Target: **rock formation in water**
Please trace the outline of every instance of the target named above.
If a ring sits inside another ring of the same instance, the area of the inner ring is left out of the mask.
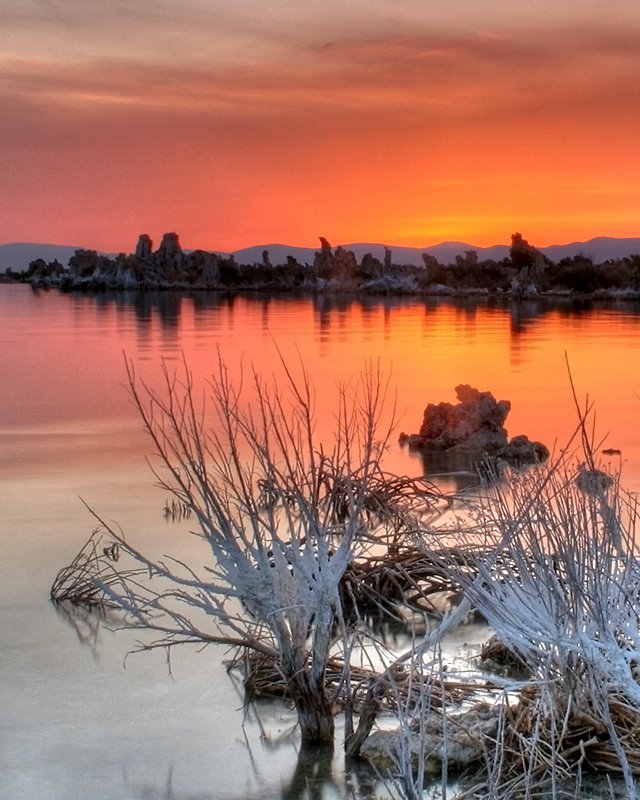
[[[135,252],[135,256],[136,260],[142,263],[149,261],[152,254],[152,242],[150,238],[147,234],[141,234],[139,237]]]
[[[438,271],[440,269],[440,265],[437,259],[433,256],[427,253],[423,253],[421,257],[424,263],[425,275],[425,280],[429,283],[434,281]]]
[[[158,251],[154,254],[155,258],[155,265],[160,277],[170,283],[174,282],[182,277],[185,259],[184,254],[180,245],[177,233],[165,233]]]
[[[319,278],[327,280],[338,280],[343,281],[355,278],[358,270],[358,264],[354,253],[339,246],[334,251],[326,238],[320,236],[321,247],[320,251],[316,252],[314,263],[314,269],[315,273]]]
[[[491,392],[479,390],[468,385],[460,385],[455,388],[458,404],[444,402],[426,405],[420,432],[411,435],[401,434],[400,443],[425,455],[446,453],[474,458],[477,463],[485,456],[505,461],[515,465],[523,465],[542,462],[548,457],[549,451],[542,443],[530,441],[527,436],[520,435],[509,440],[504,424],[512,405],[508,400],[497,401]]]
[[[78,249],[70,259],[68,269],[53,270],[35,262],[31,265],[30,278],[34,286],[41,286],[45,277],[50,285],[57,285],[64,289],[146,289],[169,288],[185,289],[196,288],[219,288],[222,258],[214,253],[199,250],[183,252],[177,233],[165,233],[157,251],[153,251],[153,242],[147,234],[140,234],[134,253],[128,255],[120,254],[114,259],[91,250]]]
[[[361,279],[366,280],[380,279],[384,273],[383,263],[379,259],[374,257],[371,253],[366,253],[363,257],[358,270],[358,275]]]
[[[562,260],[555,265],[519,234],[514,234],[509,256],[501,261],[479,260],[477,251],[469,250],[455,258],[454,263],[442,264],[430,254],[424,252],[421,266],[394,262],[392,250],[386,246],[380,259],[366,252],[359,263],[354,252],[341,246],[334,248],[325,237],[320,237],[320,250],[315,252],[313,264],[300,263],[292,256],[286,256],[286,263],[272,261],[266,249],[253,263],[236,263],[234,256],[200,250],[184,251],[176,232],[165,233],[156,251],[148,234],[141,234],[133,252],[112,257],[85,249],[76,250],[66,269],[56,262],[45,263],[42,259],[32,261],[28,271],[19,279],[30,281],[34,288],[54,286],[64,289],[212,289],[228,291],[251,290],[278,291],[307,290],[318,292],[356,291],[362,294],[408,295],[421,294],[468,297],[485,296],[529,298],[560,293],[564,297],[573,294],[623,292],[625,297],[640,298],[639,273],[640,255],[597,266],[585,256]]]
[[[459,385],[454,389],[459,402],[455,405],[448,403],[428,404],[425,409],[419,436],[431,446],[444,448],[457,447],[493,451],[506,445],[508,440],[504,424],[511,407],[510,402],[505,400],[497,401],[490,392],[482,392],[468,385]]]

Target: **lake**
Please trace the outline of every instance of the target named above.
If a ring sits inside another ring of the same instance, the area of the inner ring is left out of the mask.
[[[162,361],[178,368],[184,359],[198,382],[213,373],[220,356],[234,377],[256,366],[264,375],[282,376],[280,357],[288,364],[304,365],[314,383],[321,435],[330,433],[336,385],[354,378],[371,359],[384,369],[400,415],[397,431],[418,432],[427,402],[455,401],[454,386],[464,382],[512,402],[506,425],[511,435],[523,433],[558,450],[573,433],[577,422],[567,363],[580,401],[594,403],[598,443],[622,451],[622,484],[632,491],[640,490],[640,305],[624,302],[575,303],[452,301],[419,298],[281,297],[230,297],[207,293],[180,295],[170,293],[70,295],[0,284],[0,579],[1,649],[0,796],[12,800],[61,800],[133,798],[143,800],[266,800],[307,796],[296,762],[299,746],[291,713],[267,703],[244,712],[242,694],[225,670],[224,651],[175,651],[169,672],[163,651],[126,657],[136,639],[128,632],[95,631],[86,645],[48,602],[49,587],[58,570],[70,562],[97,524],[82,501],[142,545],[169,546],[175,537],[188,541],[189,521],[167,523],[162,512],[166,497],[157,487],[145,459],[152,452],[126,391],[125,358],[152,387],[160,381]],[[339,747],[323,778],[322,798],[373,797],[374,787],[367,773],[344,772]],[[422,474],[423,462],[394,444],[384,459],[388,469],[408,475]],[[456,488],[456,476],[441,479],[445,488]]]

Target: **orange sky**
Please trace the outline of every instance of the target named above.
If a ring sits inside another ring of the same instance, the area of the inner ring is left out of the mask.
[[[333,243],[363,241],[419,246],[455,239],[478,245],[505,244],[516,229],[538,246],[608,235],[640,236],[640,4],[635,0],[506,3],[502,0],[392,0],[300,2],[233,0],[136,0],[105,4],[96,0],[4,0],[0,20],[0,242],[33,241],[77,245],[110,251],[131,250],[139,233],[148,232],[156,242],[164,231],[179,231],[183,246],[222,250],[277,242],[314,247],[320,234]]]

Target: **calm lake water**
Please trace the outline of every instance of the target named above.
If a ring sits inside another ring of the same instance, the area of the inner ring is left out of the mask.
[[[234,375],[253,364],[266,375],[280,374],[277,350],[288,364],[303,362],[314,382],[322,432],[330,429],[336,384],[354,377],[373,358],[388,375],[401,417],[397,431],[418,432],[426,402],[454,401],[454,386],[465,382],[513,403],[506,425],[511,436],[522,432],[553,447],[565,444],[577,422],[567,370],[568,359],[579,398],[595,403],[598,437],[622,452],[623,485],[640,491],[640,306],[624,303],[573,305],[457,303],[419,299],[279,298],[225,298],[217,295],[127,294],[90,296],[35,293],[25,286],[0,285],[0,701],[0,797],[12,800],[61,800],[133,798],[144,800],[227,800],[308,797],[296,766],[298,743],[291,714],[267,704],[249,712],[243,728],[242,696],[225,671],[221,650],[175,652],[170,675],[162,651],[125,657],[135,640],[127,633],[98,632],[96,642],[85,646],[48,602],[49,587],[59,568],[70,562],[96,525],[81,499],[141,545],[169,546],[175,537],[188,542],[188,523],[167,524],[161,511],[166,497],[155,486],[145,458],[152,451],[124,389],[126,356],[140,376],[156,386],[162,360],[178,367],[183,356],[198,380],[212,374],[220,354]],[[321,798],[373,797],[368,776],[343,772],[339,746],[324,778]],[[394,445],[385,459],[388,469],[420,475],[423,463]]]

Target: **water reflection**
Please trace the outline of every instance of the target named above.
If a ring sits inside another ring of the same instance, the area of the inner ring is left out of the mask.
[[[80,645],[89,649],[94,659],[98,659],[98,648],[101,629],[104,621],[104,614],[81,606],[64,601],[60,603],[54,603],[54,608],[59,618],[63,623],[71,628],[76,635]]]
[[[510,298],[476,296],[467,298],[331,294],[305,295],[278,293],[268,294],[227,294],[223,292],[126,291],[71,296],[70,301],[80,315],[78,324],[90,324],[84,317],[93,305],[96,325],[107,328],[111,323],[109,315],[113,310],[122,320],[133,317],[139,348],[151,351],[159,337],[165,355],[177,352],[178,341],[190,330],[199,336],[202,347],[209,347],[213,331],[232,331],[237,339],[239,325],[243,326],[241,336],[245,337],[244,318],[250,317],[253,328],[248,334],[296,339],[312,325],[314,339],[323,357],[329,356],[333,344],[344,346],[346,358],[353,344],[354,325],[374,357],[379,355],[381,347],[392,348],[396,359],[403,356],[397,352],[398,335],[413,337],[408,357],[417,357],[417,336],[427,341],[436,338],[439,345],[454,338],[470,349],[477,345],[480,328],[486,330],[488,324],[495,333],[495,339],[509,347],[509,368],[520,370],[525,368],[541,338],[546,338],[549,319],[553,327],[583,325],[590,329],[594,316],[611,326],[620,325],[621,319],[637,333],[640,328],[640,302],[621,299],[601,301],[573,297],[535,298],[516,301]],[[422,332],[412,328],[421,315],[424,322]],[[461,374],[456,382],[464,382],[467,376]]]
[[[176,331],[187,309],[210,317],[210,312],[224,309],[231,318],[238,304],[254,306],[260,317],[263,329],[269,328],[273,312],[278,313],[283,307],[298,308],[306,306],[312,309],[319,331],[324,334],[357,311],[366,324],[379,325],[379,311],[384,321],[389,323],[391,311],[407,309],[421,309],[427,314],[446,308],[473,325],[480,313],[495,313],[508,316],[512,337],[525,336],[531,332],[534,323],[554,314],[565,320],[577,319],[593,312],[640,316],[640,301],[613,299],[595,301],[590,298],[563,297],[526,299],[515,301],[510,298],[476,296],[465,298],[440,297],[392,296],[333,294],[299,295],[291,293],[255,294],[229,294],[214,291],[182,292],[153,290],[149,291],[108,291],[92,294],[71,295],[71,302],[85,309],[89,303],[102,313],[112,307],[121,312],[133,312],[141,331],[157,319],[165,329]]]
[[[135,312],[136,318],[141,325],[149,324],[156,313],[162,327],[171,330],[177,330],[181,313],[182,297],[176,293],[168,292],[164,293],[158,292],[138,292],[133,299],[133,305]],[[127,303],[127,296],[121,298],[117,305],[122,310]]]
[[[299,752],[295,769],[288,783],[283,789],[281,796],[283,800],[319,800],[325,796],[325,788],[337,790],[337,784],[333,776],[333,763],[334,747],[314,747],[303,744]]]
[[[160,788],[148,785],[139,785],[125,781],[126,785],[132,793],[131,797],[135,800],[215,800],[215,793],[206,792],[185,792],[175,789],[173,785],[174,766],[172,763],[167,769],[167,777],[164,786]]]
[[[390,796],[381,780],[367,763],[361,760],[354,761],[348,760],[343,764],[335,756],[333,747],[322,747],[302,746],[299,750],[293,771],[283,779],[281,789],[274,791],[273,787],[245,791],[237,795],[229,796],[226,800],[341,800],[346,797],[352,800],[379,800]],[[209,791],[198,791],[182,790],[173,785],[178,781],[174,777],[176,770],[175,764],[167,766],[166,778],[162,786],[125,780],[128,789],[135,800],[221,800],[219,789],[213,788]],[[258,783],[261,776],[256,774]]]
[[[478,453],[473,453],[457,450],[446,450],[431,448],[414,451],[421,461],[424,476],[450,491],[457,493],[476,487],[488,479],[496,477],[482,460]]]
[[[465,301],[438,298],[238,296],[202,292],[180,295],[170,292],[87,295],[35,294],[21,285],[0,287],[0,387],[3,512],[0,525],[3,548],[0,581],[7,590],[2,604],[3,718],[5,722],[0,793],[10,797],[52,796],[50,786],[71,800],[87,796],[235,800],[248,797],[264,800],[299,794],[304,780],[321,786],[322,798],[372,797],[375,780],[350,764],[345,771],[339,743],[331,767],[299,757],[297,738],[267,742],[254,715],[247,725],[247,735],[255,738],[253,752],[247,751],[241,729],[243,700],[231,692],[221,653],[180,654],[171,680],[160,652],[121,664],[133,644],[126,632],[109,637],[98,618],[76,619],[74,635],[58,623],[46,597],[54,575],[86,538],[87,517],[75,511],[79,493],[139,539],[156,544],[161,503],[144,460],[151,450],[124,390],[123,350],[134,361],[138,375],[157,387],[160,360],[185,355],[198,385],[213,372],[218,347],[233,370],[252,359],[267,377],[277,369],[276,345],[293,364],[303,363],[315,386],[319,433],[334,430],[335,384],[353,378],[368,358],[377,359],[390,378],[390,396],[397,392],[399,430],[418,431],[426,404],[454,400],[454,386],[467,382],[513,404],[506,424],[510,437],[522,433],[551,447],[564,444],[577,426],[564,355],[568,352],[579,396],[588,393],[598,412],[599,435],[609,432],[606,446],[623,451],[625,487],[633,490],[640,486],[640,431],[635,423],[640,407],[640,304],[620,300],[594,303],[473,299]],[[427,462],[399,447],[390,447],[385,467],[399,476],[447,472],[459,491],[468,479],[460,464]],[[268,726],[267,735],[290,725],[282,714]]]

